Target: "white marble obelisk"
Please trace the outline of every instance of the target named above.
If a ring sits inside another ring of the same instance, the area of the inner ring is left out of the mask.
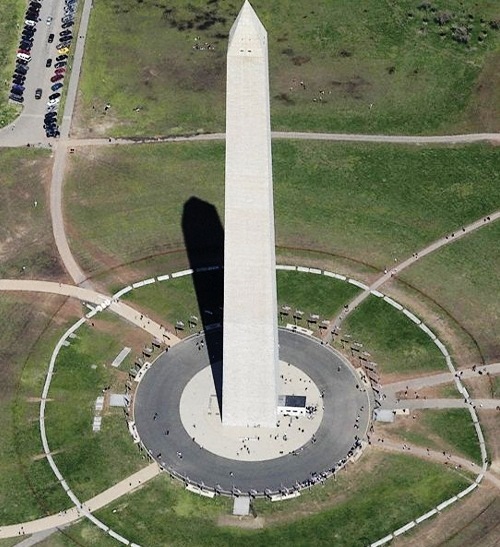
[[[277,406],[278,346],[276,277],[269,92],[267,32],[247,0],[243,6],[230,32],[227,59],[226,122],[224,285],[222,420],[223,426],[276,427]]]

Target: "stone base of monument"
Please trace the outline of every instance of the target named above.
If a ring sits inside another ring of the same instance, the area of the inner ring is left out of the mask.
[[[180,415],[182,423],[189,436],[204,449],[223,457],[246,461],[259,461],[272,459],[298,451],[313,438],[323,419],[323,402],[319,389],[308,375],[293,365],[280,361],[280,374],[278,389],[279,395],[292,395],[306,397],[306,411],[300,415],[278,415],[276,428],[244,427],[230,427],[222,425],[216,391],[211,367],[206,367],[196,374],[185,387],[180,400]]]
[[[280,377],[279,395],[296,397],[283,397],[287,405],[297,402],[296,416],[278,415],[277,428],[234,428],[221,425],[220,409],[222,380],[222,337],[220,328],[188,337],[157,358],[141,380],[133,400],[133,417],[141,446],[168,473],[204,493],[260,496],[290,495],[302,489],[321,482],[344,467],[347,461],[359,454],[371,420],[373,396],[346,358],[314,338],[284,329],[279,329]]]

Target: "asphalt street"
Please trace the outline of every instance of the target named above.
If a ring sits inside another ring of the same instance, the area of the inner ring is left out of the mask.
[[[324,413],[323,420],[316,434],[316,442],[308,441],[298,455],[287,454],[275,459],[257,462],[246,462],[220,457],[200,447],[188,434],[182,425],[179,410],[179,402],[184,387],[194,374],[211,363],[207,351],[199,351],[195,343],[200,337],[195,336],[181,342],[159,357],[143,378],[136,393],[134,404],[134,417],[139,434],[143,443],[162,466],[188,478],[195,483],[231,491],[234,487],[243,492],[270,490],[276,492],[284,487],[290,488],[311,478],[311,474],[327,471],[347,456],[355,441],[355,436],[363,437],[369,423],[369,393],[362,391],[358,376],[346,361],[315,339],[283,330],[279,330],[280,360],[291,363],[307,373],[320,389],[324,391]],[[211,348],[213,360],[220,360],[221,343],[207,342],[205,348]],[[221,331],[215,331],[208,336],[221,340]],[[358,414],[360,415],[359,430],[354,428]]]

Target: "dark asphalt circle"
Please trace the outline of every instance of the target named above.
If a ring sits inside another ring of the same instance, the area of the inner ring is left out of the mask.
[[[179,412],[180,399],[185,386],[198,371],[222,359],[222,333],[220,329],[189,337],[158,357],[141,381],[135,394],[133,412],[137,430],[144,446],[163,468],[196,484],[222,492],[267,493],[296,488],[299,483],[305,483],[317,474],[331,470],[340,460],[345,459],[355,443],[355,435],[363,439],[369,423],[369,397],[350,364],[332,349],[323,345],[316,339],[283,329],[279,331],[280,359],[298,367],[310,376],[324,396],[324,413],[322,422],[315,434],[316,441],[309,440],[297,455],[287,454],[272,460],[245,462],[221,457],[201,448],[188,434],[182,424]],[[202,350],[195,344],[203,339],[207,340]]]

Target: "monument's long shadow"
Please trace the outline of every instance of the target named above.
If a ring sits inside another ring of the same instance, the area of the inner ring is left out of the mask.
[[[201,316],[197,319],[201,322],[205,335],[206,350],[209,356],[220,412],[222,417],[222,383],[223,379],[222,360],[222,329],[213,327],[222,325],[223,314],[224,276],[223,272],[224,254],[224,231],[216,208],[211,204],[195,197],[191,197],[184,205],[182,221],[182,227],[186,249],[190,265],[193,270],[192,278]],[[205,351],[200,342],[199,351]]]

